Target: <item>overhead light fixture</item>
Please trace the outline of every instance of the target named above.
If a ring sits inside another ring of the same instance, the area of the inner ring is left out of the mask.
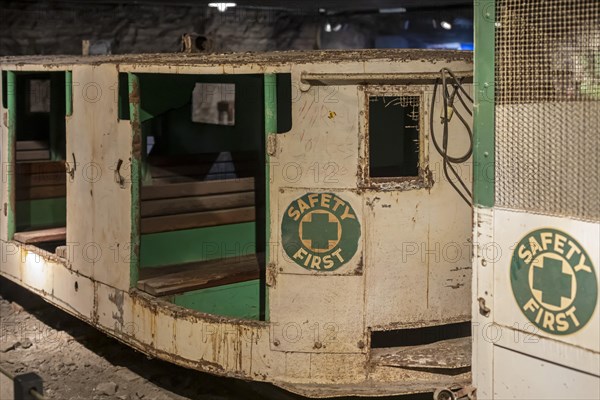
[[[442,21],[441,20],[440,25],[443,29],[450,30],[452,29],[452,24],[446,21]]]
[[[403,13],[407,11],[407,9],[403,7],[400,7],[396,8],[385,8],[379,9],[379,13],[385,14],[388,13]]]
[[[324,26],[324,30],[329,33],[332,32],[339,32],[343,27],[344,26],[340,23],[337,23],[333,25],[329,22],[327,22]]]
[[[229,8],[237,7],[235,6],[238,4],[234,3],[209,3],[208,6],[213,8],[217,8],[217,10],[221,12],[224,12]]]

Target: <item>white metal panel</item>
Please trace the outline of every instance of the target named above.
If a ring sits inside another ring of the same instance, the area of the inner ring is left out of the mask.
[[[598,285],[598,267],[600,263],[600,225],[597,223],[578,221],[566,218],[553,217],[499,209],[494,211],[494,237],[498,252],[498,258],[495,264],[494,295],[495,322],[506,327],[512,327],[526,332],[530,329],[534,329],[537,335],[584,348],[596,352],[600,352],[600,315],[599,296],[596,300],[595,310],[589,321],[576,332],[565,335],[549,333],[537,328],[525,315],[515,300],[511,283],[511,259],[517,243],[530,232],[542,228],[551,228],[564,232],[574,238],[585,250],[591,259],[586,262],[592,266],[595,273],[590,273],[585,276],[586,279],[596,279],[596,292]],[[560,354],[547,354],[548,359],[560,363]]]
[[[272,334],[271,350],[278,351],[319,352],[336,353],[356,353],[365,351],[366,339],[363,324],[363,293],[364,289],[362,276],[337,276],[282,274],[277,277],[277,285],[270,290]],[[362,349],[359,343],[362,342]]]
[[[95,113],[94,102],[98,96],[102,96],[95,83],[94,67],[86,66],[73,67],[72,75],[73,83],[72,93],[73,109],[73,115],[66,119],[66,158],[69,168],[76,168],[72,180],[67,174],[67,209],[66,213],[67,229],[66,235],[67,241],[67,246],[71,246],[66,254],[73,269],[89,277],[93,277],[93,269],[95,245],[93,231],[96,218],[94,211],[93,185],[91,180],[86,177],[86,167],[93,162],[93,143],[96,130],[90,122],[95,120]]]
[[[131,179],[132,129],[129,121],[118,121],[118,104],[116,95],[118,88],[118,71],[115,65],[106,64],[95,68],[93,77],[95,86],[101,89],[101,96],[94,102],[88,102],[85,106],[93,110],[93,117],[89,122],[88,133],[92,137],[93,155],[93,162],[84,167],[85,178],[93,184],[91,194],[94,213],[93,245],[97,251],[94,260],[94,279],[126,291],[130,285],[131,197]],[[126,182],[122,188],[115,176],[118,160],[124,161],[119,172]]]
[[[433,87],[418,87],[425,106],[420,110],[422,121],[420,132],[422,136],[423,167],[431,171],[433,182],[432,187],[380,191],[368,190],[365,195],[366,256],[365,267],[366,280],[367,326],[379,328],[402,326],[428,325],[469,320],[471,299],[471,210],[450,185],[444,175],[442,158],[429,141],[429,121],[431,98],[429,92]],[[458,122],[458,118],[454,118],[449,126],[451,139],[450,154],[463,154],[468,148],[468,136],[464,128]],[[471,186],[470,160],[462,168],[461,176],[467,185]],[[437,103],[433,113],[439,140],[441,126],[437,117],[440,113],[441,104]],[[361,126],[368,126],[366,116],[362,115]],[[408,95],[413,95],[415,88],[406,87]],[[403,95],[401,88],[391,91],[396,95]]]
[[[494,398],[501,399],[532,400],[547,399],[576,400],[596,399],[600,398],[600,378],[598,377],[543,360],[527,356],[495,345],[493,366],[494,374]],[[478,391],[477,399],[486,399],[491,397],[482,397]]]

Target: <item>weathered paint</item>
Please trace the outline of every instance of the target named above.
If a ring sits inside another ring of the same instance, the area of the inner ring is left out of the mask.
[[[16,229],[15,212],[15,195],[12,191],[15,186],[15,176],[13,172],[15,162],[16,124],[16,95],[17,91],[16,86],[16,76],[14,71],[7,71],[7,96],[8,124],[6,134],[6,150],[3,155],[3,167],[8,169],[6,177],[6,185],[8,189],[4,201],[6,208],[3,212],[6,219],[6,240],[12,240]]]
[[[494,169],[495,147],[494,143],[495,67],[495,0],[481,0],[475,3],[474,43],[476,50],[474,54],[474,119],[473,129],[474,137],[473,160],[474,172],[473,193],[474,204],[487,207],[492,207],[494,203]]]
[[[237,61],[208,57],[202,65],[198,60],[175,61],[129,58],[107,58],[100,62],[91,58],[13,65],[16,70],[70,70],[73,74],[73,115],[67,119],[67,155],[76,154],[78,165],[74,179],[67,182],[67,239],[71,242],[99,244],[107,257],[89,262],[77,251],[66,259],[1,238],[12,253],[0,269],[2,274],[144,353],[199,370],[247,379],[270,381],[294,391],[319,397],[359,394],[381,395],[420,392],[470,380],[467,372],[453,376],[373,364],[370,359],[369,330],[431,325],[463,320],[468,314],[468,281],[462,281],[461,260],[448,263],[440,261],[428,272],[421,262],[394,267],[401,255],[399,232],[430,246],[441,238],[469,236],[463,230],[463,223],[468,224],[469,214],[453,191],[434,179],[432,187],[411,189],[360,186],[360,172],[365,169],[365,93],[355,83],[333,86],[298,85],[303,90],[292,103],[293,126],[289,133],[274,135],[276,125],[273,113],[264,119],[268,147],[267,198],[273,200],[268,207],[269,277],[270,322],[247,320],[211,315],[181,307],[132,289],[137,277],[139,190],[134,188],[139,176],[140,132],[135,73],[221,74],[226,73],[268,73],[290,72],[293,84],[300,83],[302,74],[374,74],[376,80],[387,74],[421,73],[434,74],[443,67],[466,72],[470,67],[468,54],[449,52],[366,52],[347,55],[336,52],[301,58],[257,55]],[[356,252],[346,264],[326,275],[303,269],[287,257],[281,247],[281,222],[284,211],[292,201],[310,193],[334,193],[350,204],[361,227]],[[131,121],[119,121],[118,105],[110,89],[118,80],[118,73],[129,73]],[[84,164],[92,161],[107,166],[99,182],[78,178]],[[87,100],[81,89],[88,82],[97,82],[109,94],[94,102]],[[114,166],[120,158],[126,164],[131,161],[131,172],[121,169],[126,180],[124,189],[115,179]],[[429,221],[423,216],[436,207],[440,210],[439,221]],[[113,244],[123,246],[115,263]],[[428,113],[428,99],[424,93],[422,112]],[[423,145],[423,160],[434,160]],[[431,86],[420,81],[419,86],[425,93]],[[401,86],[393,90],[409,91],[415,88]],[[430,288],[423,304],[423,287]],[[426,225],[428,229],[414,230],[415,225]],[[419,311],[411,312],[410,305],[419,305]],[[411,287],[401,286],[409,278]],[[302,170],[296,178],[289,173]],[[30,261],[40,254],[40,262]]]
[[[277,132],[277,82],[275,74],[264,74],[264,115],[265,137],[265,143],[269,143],[269,139]],[[264,159],[265,169],[265,238],[266,245],[265,252],[265,265],[270,265],[271,255],[271,243],[272,239],[271,232],[271,179],[270,152],[265,147],[265,161]],[[265,320],[270,320],[270,292],[268,288],[265,288]]]
[[[73,82],[72,71],[65,71],[65,112],[66,116],[71,116],[73,112],[73,101],[72,97],[73,93]]]
[[[132,147],[131,154],[129,158],[130,164],[131,204],[131,212],[130,219],[131,223],[130,250],[130,284],[133,288],[137,283],[139,277],[141,232],[140,223],[140,203],[141,169],[142,137],[140,113],[140,94],[139,79],[134,73],[128,73],[129,98]]]

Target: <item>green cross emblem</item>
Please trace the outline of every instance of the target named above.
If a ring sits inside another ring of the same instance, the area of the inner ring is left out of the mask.
[[[337,222],[329,222],[329,215],[324,213],[313,213],[311,221],[302,223],[303,236],[302,239],[311,241],[311,247],[314,249],[327,249],[329,246],[329,240],[338,240],[338,226]]]
[[[567,298],[571,298],[571,289],[572,277],[569,275],[562,272],[562,261],[546,257],[544,259],[542,268],[534,268],[533,288],[542,292],[542,300],[544,303],[559,307],[561,306],[561,300],[563,297]]]

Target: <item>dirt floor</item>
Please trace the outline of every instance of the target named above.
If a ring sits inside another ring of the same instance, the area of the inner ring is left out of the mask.
[[[115,399],[124,400],[165,400],[170,399],[231,400],[262,399],[293,400],[303,399],[268,384],[248,382],[218,377],[179,367],[156,359],[152,359],[110,338],[83,322],[50,305],[37,296],[0,277],[0,366],[13,374],[35,372],[43,378],[46,398],[61,400]],[[414,400],[431,399],[427,396],[402,396],[404,400]]]

